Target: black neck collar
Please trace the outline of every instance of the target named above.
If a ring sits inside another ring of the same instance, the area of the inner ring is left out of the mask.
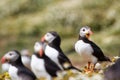
[[[82,39],[87,40],[89,39],[85,37],[81,37],[80,34],[78,40],[84,40]]]
[[[46,56],[44,52],[43,53],[42,57],[40,56],[38,52],[33,54],[39,58],[44,58]]]
[[[57,36],[52,42],[48,44],[50,46],[58,50],[62,50],[60,48],[61,40],[59,36]]]
[[[21,62],[21,57],[19,55],[19,58],[14,62],[9,62],[10,64],[14,66],[23,65],[22,60]]]

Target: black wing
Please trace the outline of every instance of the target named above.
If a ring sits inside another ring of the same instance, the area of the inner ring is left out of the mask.
[[[54,62],[46,56],[46,58],[44,58],[46,71],[53,77],[54,77],[58,76],[56,75],[57,71],[58,71],[62,70],[57,66],[55,62]]]
[[[54,44],[50,44],[48,45],[56,49],[59,53],[58,58],[59,62],[65,71],[66,70],[71,69],[75,69],[79,71],[82,71],[74,67],[69,59],[63,52],[60,47],[61,46],[55,46]],[[64,65],[66,62],[69,66],[70,67],[65,67]]]
[[[76,68],[77,67],[74,67],[68,57],[61,51],[60,53],[59,51],[59,55],[58,58],[60,63],[65,70],[72,69],[74,69],[81,72],[81,70]],[[68,64],[70,66],[66,67],[64,66],[64,64]]]
[[[60,53],[59,51],[59,56],[58,57],[59,61],[62,66],[65,64],[63,63],[69,63],[71,66],[72,64],[68,57],[61,51]],[[64,67],[63,66],[63,68],[64,68]]]
[[[93,55],[98,58],[98,61],[110,61],[110,59],[104,55],[103,51],[93,42],[89,40],[87,42],[92,46],[93,50],[94,50]]]
[[[19,68],[18,75],[19,76],[20,76],[22,80],[35,80],[36,78],[36,77],[33,73],[32,71],[31,71],[27,68],[23,66],[24,67],[17,67]]]

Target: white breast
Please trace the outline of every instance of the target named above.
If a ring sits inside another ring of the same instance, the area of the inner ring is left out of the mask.
[[[44,78],[48,77],[51,77],[46,71],[44,64],[45,64],[43,59],[38,58],[34,55],[32,55],[31,62],[31,68],[33,72],[36,76],[38,79],[42,77],[46,77]]]
[[[96,57],[92,55],[93,51],[93,50],[90,44],[86,43],[81,40],[80,40],[76,42],[75,47],[75,51],[83,57],[83,59],[86,59],[84,60],[89,61],[95,63],[97,62],[97,58]]]
[[[17,74],[18,70],[17,68],[11,65],[10,66],[10,67],[8,71],[9,74],[12,80],[19,80],[19,78]]]
[[[27,68],[31,69],[30,66],[31,59],[30,58],[26,56],[22,56],[22,62]]]
[[[8,72],[10,65],[9,63],[4,63],[4,65],[3,63],[1,67],[3,72]]]
[[[48,45],[47,45],[45,50],[45,54],[53,61],[62,69],[63,69],[60,63],[59,62],[58,58],[59,54],[59,52],[55,49],[51,47]]]
[[[58,57],[59,54],[57,50],[47,45],[45,50],[45,54],[49,57],[55,58]],[[54,60],[54,59],[53,58],[53,60]]]

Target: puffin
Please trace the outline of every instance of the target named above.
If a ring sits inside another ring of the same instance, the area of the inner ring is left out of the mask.
[[[120,80],[120,57],[115,63],[107,68],[104,72],[104,80]]]
[[[1,66],[2,70],[2,72],[8,72],[10,65],[7,61],[5,64],[4,62]]]
[[[45,47],[45,52],[46,56],[47,56],[53,61],[63,70],[75,69],[76,70],[81,72],[81,70],[76,68],[77,67],[74,67],[69,59],[63,52],[60,46],[61,44],[61,39],[57,32],[55,31],[51,31],[47,32],[41,39],[41,42],[47,42],[46,49]]]
[[[8,52],[2,57],[1,62],[2,63],[8,62],[10,65],[8,72],[12,80],[36,80],[36,77],[33,72],[24,66],[21,60],[21,56],[19,52],[17,50],[13,50]]]
[[[25,49],[23,49],[22,51],[21,49],[21,54],[22,62],[24,65],[26,67],[30,69],[31,69],[30,65],[31,61],[31,58],[29,50]]]
[[[94,34],[93,33],[91,30],[91,28],[87,26],[85,26],[81,28],[79,34],[79,38],[77,42],[75,44],[75,50],[78,54],[82,55],[80,56],[84,58],[82,59],[85,59],[88,63],[88,67],[86,68],[90,71],[93,71],[95,66],[98,61],[100,62],[107,61],[112,61],[107,57],[105,56],[103,52],[98,45],[97,45],[92,41],[90,39],[90,35]],[[91,67],[91,62],[93,64]],[[89,68],[92,67],[91,69]]]
[[[36,42],[34,46],[34,52],[36,52],[32,55],[31,62],[31,69],[39,80],[41,78],[46,78],[48,80],[52,80],[53,77],[57,77],[57,72],[61,71],[61,70],[50,58],[46,56],[44,52],[45,46],[43,42]]]

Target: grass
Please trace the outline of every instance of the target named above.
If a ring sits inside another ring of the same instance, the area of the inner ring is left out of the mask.
[[[75,57],[77,56],[79,58],[75,52],[74,49],[74,45],[78,38],[79,30],[82,26],[86,26],[87,25],[91,27],[94,33],[95,34],[91,36],[91,38],[96,44],[100,46],[100,47],[106,55],[111,56],[119,55],[120,49],[120,41],[119,43],[120,35],[120,25],[119,27],[120,19],[120,8],[119,4],[120,0],[107,0],[103,1],[99,0],[86,0],[88,1],[80,0],[45,0],[47,1],[41,0],[23,0],[19,1],[19,0],[14,1],[10,0],[3,0],[5,1],[1,1],[0,6],[0,57],[1,57],[8,51],[14,49],[16,49],[20,51],[21,49],[26,48],[30,50],[32,54],[33,52],[33,46],[35,42],[35,41],[39,41],[41,37],[42,36],[48,31],[52,30],[56,31],[60,34],[62,41],[61,46],[66,55],[70,56],[71,61],[73,61],[73,63],[79,63],[79,60],[77,61]]]

